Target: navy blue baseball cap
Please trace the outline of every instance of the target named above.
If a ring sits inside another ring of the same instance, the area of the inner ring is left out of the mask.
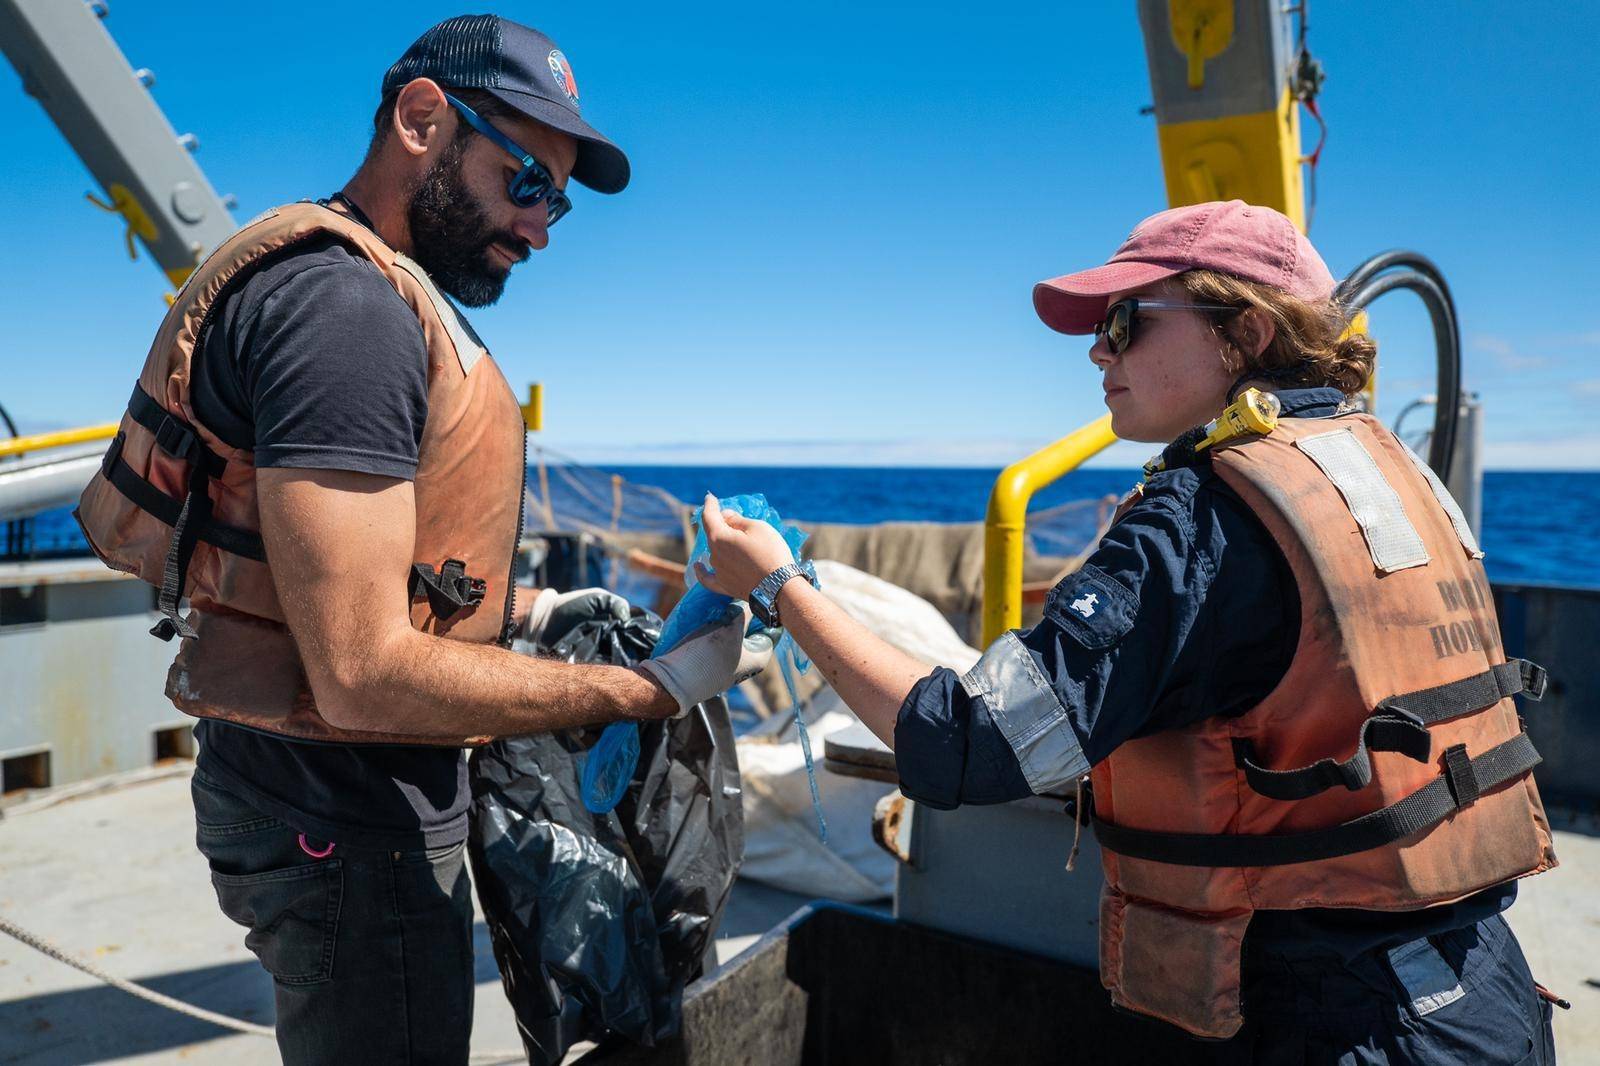
[[[446,87],[484,90],[515,110],[575,138],[579,149],[572,178],[600,193],[620,193],[630,181],[630,166],[625,154],[581,117],[577,84],[569,61],[550,39],[538,31],[494,15],[464,15],[448,19],[426,31],[389,70],[382,81],[383,96],[418,78],[429,78]]]

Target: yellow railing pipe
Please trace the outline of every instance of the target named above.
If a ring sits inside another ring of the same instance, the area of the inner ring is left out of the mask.
[[[1030,499],[1037,493],[1113,443],[1117,439],[1111,429],[1111,417],[1109,413],[1001,471],[991,493],[985,525],[983,644],[985,648],[1004,632],[1021,626],[1025,518]]]
[[[528,390],[528,402],[520,406],[525,427],[528,432],[539,432],[543,429],[544,401],[542,383],[535,382],[530,384]]]
[[[61,446],[111,438],[115,436],[120,423],[113,422],[104,424],[73,429],[43,433],[0,440],[0,458]]]

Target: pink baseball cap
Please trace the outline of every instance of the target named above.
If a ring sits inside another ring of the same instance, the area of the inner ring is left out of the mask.
[[[1319,302],[1332,296],[1335,281],[1323,260],[1303,234],[1284,214],[1272,209],[1231,199],[1175,208],[1148,217],[1139,224],[1105,265],[1037,283],[1032,293],[1036,310],[1043,323],[1064,334],[1088,334],[1104,318],[1108,295],[1150,284],[1192,269],[1206,269],[1278,288],[1306,302]]]

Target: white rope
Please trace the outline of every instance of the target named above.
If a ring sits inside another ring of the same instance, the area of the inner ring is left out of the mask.
[[[43,938],[21,928],[4,916],[0,914],[0,931],[5,933],[48,956],[98,979],[111,986],[147,1001],[230,1030],[257,1036],[275,1037],[274,1027],[249,1022],[203,1009],[154,991],[136,983],[121,978],[66,952]]]
[[[0,914],[0,931],[52,958],[133,996],[184,1015],[205,1021],[216,1026],[249,1035],[275,1038],[275,1028],[210,1011],[176,999],[110,973],[76,956],[72,955],[40,936],[22,928]],[[526,1061],[522,1050],[473,1053],[469,1061],[480,1066],[502,1063]]]

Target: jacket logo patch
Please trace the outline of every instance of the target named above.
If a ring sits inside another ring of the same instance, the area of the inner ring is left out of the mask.
[[[1124,637],[1134,623],[1138,606],[1135,596],[1118,581],[1090,564],[1071,574],[1055,587],[1047,598],[1043,620],[1058,627],[1084,648],[1094,650],[1108,648]]]

